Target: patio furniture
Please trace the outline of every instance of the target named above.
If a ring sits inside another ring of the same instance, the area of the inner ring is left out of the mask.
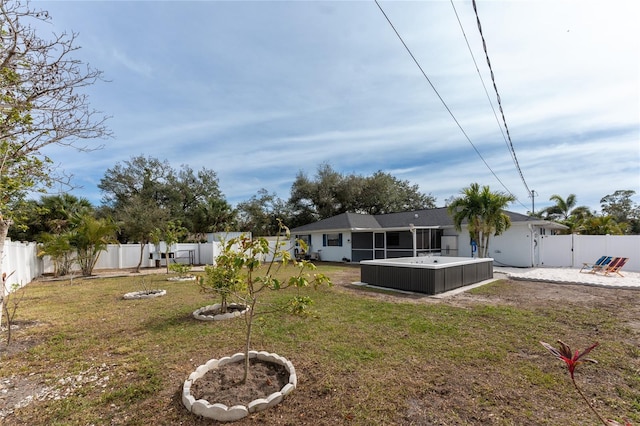
[[[592,264],[588,263],[583,263],[583,266],[579,272],[584,273],[593,273],[597,270],[600,270],[611,262],[612,258],[611,256],[601,256],[596,262]]]
[[[617,261],[612,261],[604,270],[604,275],[607,276],[614,273],[622,277],[624,277],[619,271],[626,263],[628,260],[628,258],[616,258]]]

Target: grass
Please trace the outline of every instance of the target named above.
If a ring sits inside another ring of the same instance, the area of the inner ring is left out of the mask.
[[[272,315],[258,316],[252,348],[273,351],[292,360],[299,375],[299,388],[276,408],[244,419],[243,424],[414,424],[574,425],[597,424],[573,394],[564,368],[539,345],[539,340],[553,341],[557,338],[586,345],[596,338],[603,343],[591,354],[601,363],[578,369],[577,378],[588,383],[599,408],[608,416],[640,422],[640,355],[637,332],[629,328],[627,319],[617,315],[624,306],[636,306],[640,296],[620,298],[617,306],[552,300],[535,303],[499,303],[503,295],[515,291],[514,282],[502,281],[470,291],[480,301],[466,304],[416,300],[337,285],[332,288],[305,292],[314,299],[314,316],[305,319]],[[36,320],[37,325],[22,327],[14,333],[15,345],[25,345],[25,350],[0,352],[0,379],[17,377],[55,389],[74,387],[66,398],[38,401],[19,409],[4,419],[6,424],[57,425],[114,424],[144,425],[211,424],[188,413],[180,403],[181,384],[194,368],[210,359],[242,351],[244,328],[242,319],[212,323],[195,321],[190,313],[216,300],[200,294],[194,282],[168,282],[163,274],[145,277],[147,287],[167,289],[167,296],[145,300],[122,300],[124,293],[140,290],[141,276],[30,283],[16,319],[23,325]],[[349,266],[320,265],[320,271],[339,281],[356,273]],[[264,294],[264,302],[279,303],[289,293]]]

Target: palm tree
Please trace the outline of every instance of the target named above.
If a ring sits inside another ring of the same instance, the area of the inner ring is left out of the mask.
[[[70,227],[74,216],[89,214],[93,211],[93,207],[88,199],[76,197],[70,194],[60,194],[62,195],[43,196],[40,202],[42,207],[45,211],[42,218],[48,228],[50,233],[58,234],[68,230]]]
[[[590,212],[588,206],[580,206],[576,207],[577,202],[577,198],[575,194],[569,194],[565,200],[560,195],[554,194],[549,199],[550,201],[554,201],[555,205],[548,207],[545,211],[547,215],[547,218],[563,221],[567,220],[572,216],[580,216]]]
[[[72,232],[71,243],[75,247],[77,254],[76,259],[80,266],[81,270],[83,276],[90,276],[101,252],[107,249],[108,244],[114,243],[118,243],[116,236],[117,229],[117,225],[108,219],[97,219],[90,215],[83,215],[75,218],[76,225]]]
[[[577,198],[575,194],[569,194],[566,199],[563,198],[559,195],[555,194],[550,197],[550,201],[554,201],[555,204],[543,210],[547,219],[553,220],[569,227],[569,228],[566,232],[570,234],[577,230],[585,219],[593,215],[591,213],[587,206],[576,206],[577,202]]]
[[[41,234],[42,243],[39,246],[38,256],[50,256],[54,266],[54,275],[55,277],[67,275],[71,270],[74,260],[73,256],[74,252],[70,239],[72,234],[71,232],[63,232],[65,233],[51,234],[47,233]]]
[[[516,198],[512,195],[499,192],[491,192],[489,186],[480,187],[479,183],[473,183],[468,187],[461,190],[462,196],[456,198],[448,205],[448,212],[453,217],[454,225],[459,232],[462,228],[462,223],[466,221],[469,232],[470,238],[478,244],[478,257],[486,257],[488,253],[490,235],[499,235],[510,227],[511,223],[508,215],[504,212],[504,208]]]
[[[588,218],[582,222],[578,229],[584,235],[624,235],[624,229],[615,220],[612,216],[593,216]]]

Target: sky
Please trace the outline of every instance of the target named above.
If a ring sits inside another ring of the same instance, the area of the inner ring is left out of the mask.
[[[507,139],[471,1],[379,1],[361,1],[43,1],[32,1],[32,6],[49,11],[53,22],[41,28],[43,38],[66,30],[78,33],[76,58],[104,72],[104,80],[87,89],[91,106],[111,117],[107,123],[114,137],[90,142],[105,148],[87,153],[52,146],[44,152],[65,171],[74,175],[74,194],[99,205],[103,195],[97,187],[107,170],[140,154],[168,161],[177,170],[183,165],[216,171],[223,196],[233,205],[251,199],[262,188],[286,200],[299,172],[313,179],[319,166],[326,163],[342,174],[369,176],[379,170],[419,186],[421,192],[435,196],[438,207],[474,182],[518,197],[508,210],[524,213],[551,205],[550,196],[576,194],[578,203],[600,211],[600,199],[620,189],[637,191],[633,200],[640,203],[640,24],[640,1],[600,0],[477,1],[478,13],[509,133]],[[393,29],[397,31],[420,67],[414,61]]]

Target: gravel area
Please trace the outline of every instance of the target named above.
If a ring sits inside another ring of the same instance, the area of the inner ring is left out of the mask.
[[[511,279],[520,280],[540,281],[558,283],[584,284],[589,285],[616,288],[636,288],[640,289],[640,272],[633,272],[622,269],[620,272],[622,276],[616,274],[608,275],[601,273],[596,274],[580,272],[580,268],[517,268],[495,267],[493,272],[505,274]]]

